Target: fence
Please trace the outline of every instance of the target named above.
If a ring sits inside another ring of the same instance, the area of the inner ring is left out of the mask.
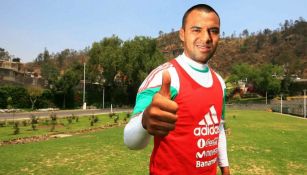
[[[297,116],[304,117],[304,103],[302,102],[300,103],[296,101],[283,101],[282,108],[282,112],[281,109],[281,104],[273,104],[271,109],[273,110],[271,111],[277,112],[281,112],[287,114],[295,115]]]
[[[226,105],[226,109],[240,109],[259,110],[271,110],[274,112],[281,112],[281,107],[280,100],[273,100],[268,104],[253,104],[249,103],[245,104],[228,104]],[[282,113],[289,114],[297,116],[304,117],[304,106],[303,99],[298,99],[296,100],[283,100],[282,105]],[[307,110],[307,106],[306,104],[306,108]]]

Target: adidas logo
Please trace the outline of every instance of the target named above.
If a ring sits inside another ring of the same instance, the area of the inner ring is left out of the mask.
[[[208,113],[204,116],[204,120],[203,118],[199,123],[199,125],[209,125],[218,124],[217,114],[215,109],[214,106],[211,106],[210,109],[210,113]],[[211,112],[211,116],[210,114]]]
[[[206,113],[204,117],[199,123],[200,126],[203,126],[201,127],[196,127],[194,130],[194,135],[197,136],[205,136],[210,135],[219,134],[219,124],[216,111],[214,107],[215,106],[211,106],[210,108],[210,112]]]

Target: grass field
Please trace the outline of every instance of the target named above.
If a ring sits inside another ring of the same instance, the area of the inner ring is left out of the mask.
[[[148,174],[148,167],[150,152],[151,154],[152,144],[144,150],[138,151],[132,151],[127,149],[123,143],[123,126],[119,126],[114,128],[106,129],[91,133],[80,134],[69,137],[50,140],[19,145],[6,145],[0,147],[0,174],[39,174],[80,174],[133,175],[141,175]],[[228,141],[228,151],[232,174],[243,174],[241,175],[254,174],[264,175],[271,174],[291,174],[296,175],[307,174],[307,154],[306,150],[307,146],[307,120],[267,112],[255,111],[227,111],[227,126],[231,131],[227,137]]]
[[[273,174],[283,174],[287,175],[291,174],[295,175],[302,174],[307,174],[307,154],[306,150],[307,146],[307,120],[287,116],[274,113],[254,111],[229,111],[227,117],[227,127],[231,128],[231,133],[228,137],[228,144],[229,158],[231,165],[233,174],[260,174],[264,175]]]
[[[109,125],[114,124],[114,120],[115,116],[111,118],[107,114],[97,115],[93,117],[97,117],[98,121],[93,123],[93,126],[91,126],[92,116],[75,117],[74,119],[68,117],[64,118],[57,118],[55,127],[53,131],[51,131],[52,126],[51,122],[51,118],[38,118],[38,124],[35,124],[37,129],[33,130],[31,123],[31,120],[27,120],[19,121],[19,134],[13,134],[15,129],[13,127],[13,120],[7,121],[2,121],[0,122],[6,126],[4,127],[0,127],[0,141],[4,141],[14,139],[35,136],[46,135],[50,135],[59,133],[63,133],[79,131],[83,129],[93,129]],[[125,117],[126,117],[126,113],[118,113],[118,121],[122,123]],[[71,122],[68,120],[71,119]]]

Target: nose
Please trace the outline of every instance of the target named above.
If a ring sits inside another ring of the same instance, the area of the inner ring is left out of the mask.
[[[211,35],[209,30],[203,30],[201,34],[201,39],[206,43],[211,43],[212,39]]]

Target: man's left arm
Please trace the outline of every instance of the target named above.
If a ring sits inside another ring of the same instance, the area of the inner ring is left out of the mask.
[[[219,139],[218,148],[218,164],[221,170],[222,174],[223,175],[229,175],[230,173],[229,169],[229,165],[227,153],[226,137],[223,125],[221,122],[220,129]]]
[[[226,136],[224,127],[225,119],[225,115],[226,97],[226,88],[224,83],[224,91],[223,106],[222,117],[219,129],[220,129],[219,139],[218,148],[218,164],[221,170],[222,174],[223,175],[230,175],[229,165],[227,151],[227,147]]]

